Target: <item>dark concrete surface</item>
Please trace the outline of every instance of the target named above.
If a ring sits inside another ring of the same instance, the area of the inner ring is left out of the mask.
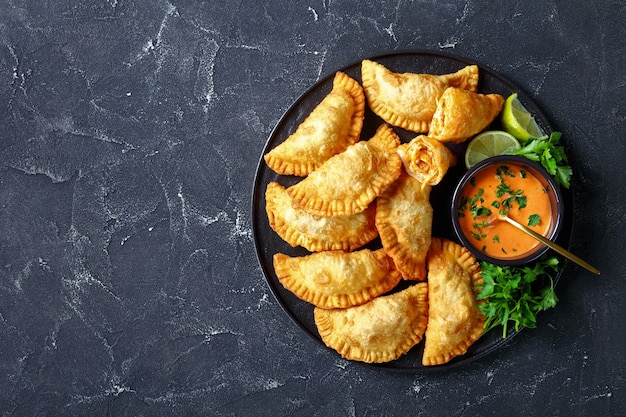
[[[520,2],[516,1],[263,1],[0,1],[0,412],[1,416],[290,416],[626,416],[626,349],[624,236],[626,195],[625,181],[626,5],[623,1]],[[251,197],[257,164],[271,131],[291,104],[318,80],[351,63],[370,56],[410,49],[443,52],[474,60],[508,78],[536,101],[562,136],[574,170],[572,250],[603,271],[599,278],[570,264],[557,287],[558,307],[540,315],[537,329],[525,331],[488,356],[445,372],[396,373],[348,362],[316,342],[290,320],[271,293],[257,260],[252,231]]]

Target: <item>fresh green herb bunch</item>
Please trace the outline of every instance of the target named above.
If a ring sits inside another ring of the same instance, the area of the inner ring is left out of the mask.
[[[512,155],[520,155],[539,163],[554,177],[557,184],[567,189],[570,187],[570,180],[572,173],[572,169],[568,164],[568,160],[563,146],[558,145],[561,137],[561,132],[552,132],[548,139],[529,139],[521,143],[522,148],[511,152]]]
[[[483,302],[477,308],[486,316],[485,332],[499,325],[503,326],[503,338],[507,336],[509,322],[513,323],[516,332],[522,327],[536,328],[536,313],[554,307],[558,301],[554,288],[554,277],[560,268],[559,259],[553,256],[544,255],[532,266],[515,267],[511,266],[498,266],[485,262],[481,262],[482,274],[484,283],[478,286],[479,294],[477,298]],[[540,288],[536,288],[540,282],[540,278],[547,278],[549,284]]]

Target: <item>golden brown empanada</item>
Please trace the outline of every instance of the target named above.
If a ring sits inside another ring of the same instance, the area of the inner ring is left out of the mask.
[[[323,216],[339,216],[352,215],[362,211],[390,184],[400,175],[402,162],[396,150],[400,142],[398,137],[388,125],[382,124],[370,140],[357,142],[342,153],[334,156],[327,161],[303,180],[287,189],[288,193],[299,207],[314,215]]]
[[[375,208],[373,204],[362,212],[356,215],[332,217],[314,216],[303,210],[296,207],[283,186],[275,182],[269,182],[266,191],[266,209],[270,226],[279,236],[293,247],[300,245],[312,252],[327,250],[338,250],[351,251],[364,245],[378,236],[375,224]]]
[[[377,200],[376,223],[383,247],[394,262],[404,278],[422,280],[426,279],[426,257],[431,241],[433,210],[429,201],[431,186],[423,184],[403,171],[401,175]]]
[[[446,239],[432,238],[431,248],[427,256],[429,296],[429,317],[422,362],[424,366],[436,365],[446,363],[455,357],[464,354],[470,345],[479,338],[483,331],[485,317],[477,308],[478,303],[476,299],[477,293],[474,287],[483,282],[479,264],[469,251],[460,245]]]
[[[401,144],[398,148],[398,152],[401,157],[405,169],[408,174],[425,185],[435,186],[442,180],[448,169],[456,163],[456,157],[453,152],[449,149],[441,142],[435,139],[425,135],[420,135],[412,139],[409,143]]]
[[[451,87],[444,92],[439,101],[433,117],[428,135],[442,142],[460,143],[479,133],[488,126],[497,117],[501,110],[504,102],[504,97],[498,94],[490,94],[486,95]]]
[[[345,308],[363,304],[395,287],[401,278],[392,260],[382,248],[371,252],[368,248],[353,252],[333,251],[324,251],[301,257],[293,257],[280,253],[274,254],[273,263],[277,277],[283,286],[301,299],[321,308]]]
[[[372,111],[388,123],[415,132],[427,132],[432,118],[437,106],[437,102],[447,87],[452,86],[473,91],[477,91],[478,79],[478,67],[474,65],[467,66],[454,73],[441,75],[406,73],[397,73],[393,72],[381,64],[370,60],[363,60],[361,69],[363,87],[367,100]]]
[[[428,298],[428,289],[426,283],[418,283],[398,292],[388,295],[378,297],[363,305],[342,309],[328,309],[314,308],[314,317],[318,331],[324,343],[329,347],[335,350],[344,358],[370,363],[388,362],[396,359],[407,352],[422,339],[427,324]]]
[[[324,98],[298,127],[294,133],[264,156],[265,161],[270,168],[281,175],[289,175],[306,176],[335,154],[342,152],[349,146],[358,141],[363,122],[365,101],[363,90],[359,83],[342,72],[337,72],[334,78],[332,91]]]

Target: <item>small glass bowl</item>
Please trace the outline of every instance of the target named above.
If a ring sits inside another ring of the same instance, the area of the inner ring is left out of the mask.
[[[558,185],[549,173],[540,165],[524,157],[508,155],[500,155],[483,160],[469,169],[460,180],[454,192],[451,208],[451,214],[454,231],[461,242],[474,256],[480,260],[497,265],[522,265],[536,260],[547,251],[548,247],[540,243],[531,250],[520,254],[513,253],[504,254],[500,257],[491,256],[485,253],[481,248],[476,246],[477,241],[468,237],[462,229],[459,218],[459,206],[463,192],[473,178],[482,170],[489,169],[495,165],[515,166],[524,170],[538,180],[545,189],[550,200],[551,225],[545,237],[554,241],[558,236],[563,222],[564,210],[562,195]],[[507,239],[506,235],[498,239]]]

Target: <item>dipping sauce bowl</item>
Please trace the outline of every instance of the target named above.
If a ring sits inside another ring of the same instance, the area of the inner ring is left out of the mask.
[[[499,265],[520,265],[539,259],[549,248],[500,218],[505,215],[529,227],[538,233],[553,241],[557,238],[562,224],[564,210],[562,196],[558,185],[544,168],[524,157],[502,155],[483,160],[467,171],[456,187],[452,201],[451,212],[454,230],[462,244],[480,260]]]

